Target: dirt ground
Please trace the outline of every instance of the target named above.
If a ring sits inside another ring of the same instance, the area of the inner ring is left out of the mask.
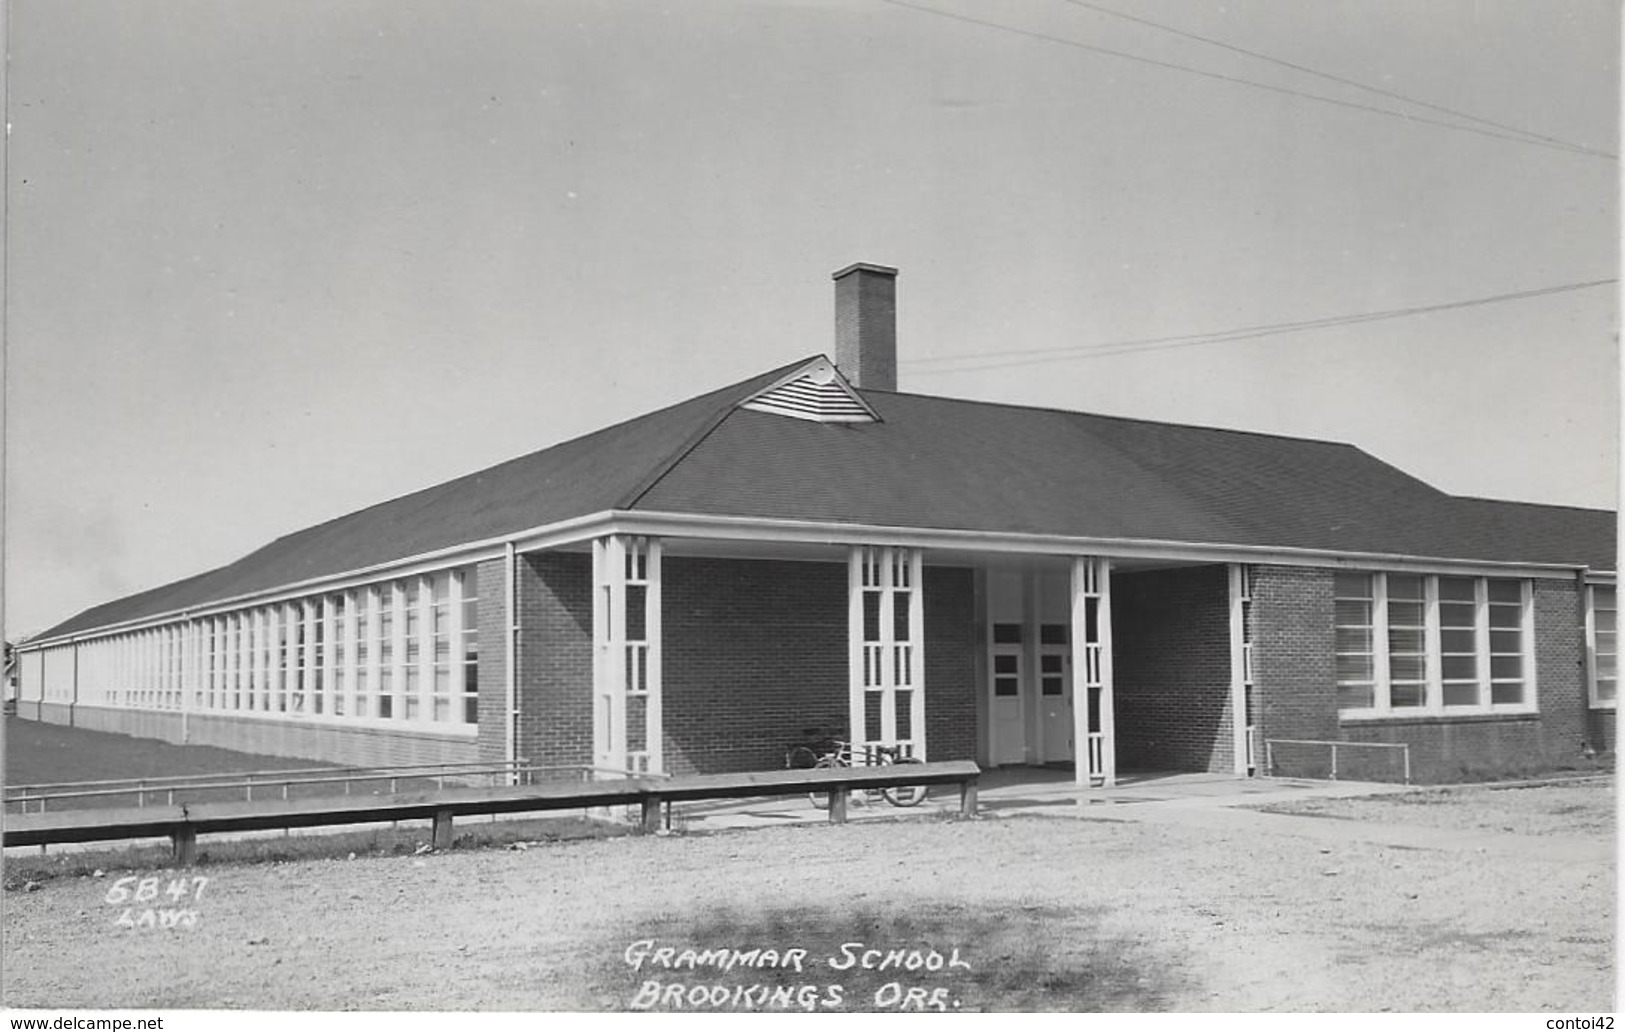
[[[207,885],[143,905],[194,910],[195,924],[120,926],[124,907],[107,901],[120,874],[48,880],[37,891],[4,893],[4,1003],[16,1007],[214,1007],[259,1009],[742,1010],[1605,1011],[1613,1008],[1614,864],[1471,850],[1403,848],[1290,833],[1313,816],[1275,818],[1282,832],[1130,820],[1023,816],[962,822],[933,819],[600,840],[510,850],[197,868]],[[1408,804],[1443,828],[1508,805],[1537,815],[1568,804],[1596,808],[1612,797],[1605,784],[1582,797],[1450,792],[1446,803]],[[1398,802],[1363,800],[1390,820]],[[1583,832],[1612,840],[1612,828]]]
[[[1342,819],[1380,821],[1472,832],[1504,832],[1522,835],[1612,835],[1617,820],[1612,778],[1590,778],[1561,783],[1463,789],[1448,788],[1399,794],[1337,799],[1308,800],[1284,806],[1264,806],[1265,811]]]

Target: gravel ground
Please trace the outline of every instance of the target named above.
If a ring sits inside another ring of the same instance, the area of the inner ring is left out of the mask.
[[[1505,832],[1523,835],[1604,835],[1612,838],[1616,824],[1616,802],[1613,777],[1536,785],[1437,789],[1400,794],[1334,799],[1319,799],[1258,807],[1267,812],[1405,824],[1451,830]]]
[[[264,1009],[602,1010],[635,1008],[816,1009],[1295,1011],[1607,1011],[1613,1006],[1613,864],[1529,860],[1487,851],[1407,849],[1236,829],[1049,817],[1012,817],[964,822],[924,819],[693,835],[645,836],[508,850],[201,868],[203,895],[156,902],[197,911],[193,926],[120,928],[121,908],[105,901],[117,876],[65,878],[4,896],[4,1003],[16,1007],[214,1007]],[[779,967],[693,968],[690,949],[776,949]],[[865,948],[904,948],[901,968],[863,970]],[[634,969],[639,941],[691,967],[669,971],[653,952]]]

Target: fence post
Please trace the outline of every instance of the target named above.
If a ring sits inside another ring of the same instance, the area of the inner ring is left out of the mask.
[[[144,807],[145,803],[145,794],[144,790],[145,782],[143,778],[137,782],[138,800],[138,808]]]
[[[662,801],[658,795],[647,795],[641,800],[642,814],[642,829],[646,832],[654,832],[660,830],[662,823],[661,817]]]
[[[448,849],[452,846],[453,834],[453,812],[449,809],[441,809],[435,811],[433,822],[432,845],[434,849]]]
[[[976,816],[978,804],[978,778],[973,775],[960,784],[960,817],[967,818]]]
[[[196,829],[190,825],[181,825],[171,834],[173,859],[176,865],[182,867],[191,866],[196,861]]]
[[[833,824],[844,824],[847,820],[847,807],[849,791],[845,786],[836,786],[831,789],[829,797],[829,822]]]
[[[1411,775],[1409,751],[1408,743],[1403,743],[1403,750],[1402,754],[1403,758],[1404,775],[1404,784],[1409,785],[1411,782]]]
[[[1337,742],[1331,742],[1331,757],[1330,780],[1337,780]]]

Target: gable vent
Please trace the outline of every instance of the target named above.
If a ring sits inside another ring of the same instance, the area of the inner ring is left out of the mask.
[[[878,416],[847,382],[827,359],[820,358],[743,402],[740,407],[754,411],[819,422],[842,423],[869,423],[878,421]]]

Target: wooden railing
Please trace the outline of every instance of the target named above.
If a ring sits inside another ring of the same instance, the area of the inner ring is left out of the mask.
[[[2,842],[7,847],[169,837],[177,865],[193,864],[199,834],[388,822],[419,819],[432,819],[434,848],[449,848],[455,817],[631,805],[640,806],[644,828],[657,829],[670,803],[708,799],[787,796],[818,792],[831,795],[830,822],[843,823],[850,791],[918,785],[958,785],[961,815],[976,814],[978,766],[969,760],[835,769],[792,770],[665,779],[641,777],[613,780],[364,796],[169,805],[6,816]]]

